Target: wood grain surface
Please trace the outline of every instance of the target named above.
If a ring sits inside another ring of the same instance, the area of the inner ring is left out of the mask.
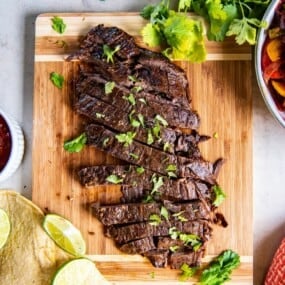
[[[104,236],[101,224],[92,215],[88,206],[89,202],[117,203],[121,194],[118,186],[84,188],[78,182],[77,171],[81,166],[118,163],[116,159],[92,147],[87,147],[80,153],[71,154],[63,150],[63,142],[76,136],[82,132],[85,122],[74,113],[71,106],[74,87],[72,82],[78,67],[78,63],[64,61],[66,55],[77,49],[79,41],[90,28],[98,24],[118,26],[134,36],[141,45],[140,31],[144,21],[136,13],[101,14],[56,14],[63,18],[67,25],[67,29],[63,36],[52,31],[50,20],[55,14],[42,14],[36,20],[33,132],[33,201],[45,211],[59,214],[71,220],[81,231],[86,239],[88,252],[106,278],[116,284],[179,284],[177,270],[163,269],[156,269],[143,257],[122,254],[114,245],[112,240]],[[186,62],[175,62],[186,71],[190,85],[190,92],[193,99],[193,106],[201,116],[201,124],[200,133],[209,135],[218,134],[218,138],[214,138],[200,145],[205,158],[212,161],[220,157],[226,158],[226,162],[221,171],[218,180],[227,195],[225,202],[220,207],[230,225],[226,228],[214,227],[213,237],[208,244],[206,262],[223,250],[230,248],[238,252],[241,257],[241,266],[235,271],[229,284],[252,284],[252,205],[252,78],[251,47],[235,45],[232,38],[223,43],[215,43],[207,42],[208,57],[206,62],[199,64],[193,64]],[[49,74],[55,71],[64,75],[65,82],[62,90],[57,89],[50,81]],[[66,46],[62,47],[62,40],[66,42]],[[153,279],[151,272],[156,272]]]

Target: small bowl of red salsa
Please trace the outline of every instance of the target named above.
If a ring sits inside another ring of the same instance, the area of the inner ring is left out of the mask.
[[[24,139],[22,131],[18,124],[15,120],[0,109],[0,182],[1,182],[7,179],[16,171],[20,164],[22,160],[24,149]]]
[[[255,50],[255,67],[257,80],[261,93],[268,108],[280,124],[285,128],[285,0],[273,0],[264,15],[263,20],[267,22],[268,26],[265,28],[260,29],[257,38],[257,42]]]

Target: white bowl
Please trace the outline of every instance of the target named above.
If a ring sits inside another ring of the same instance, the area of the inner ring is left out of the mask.
[[[267,37],[267,28],[261,28],[258,33],[257,38],[257,43],[255,47],[255,69],[258,85],[264,100],[269,110],[275,119],[285,128],[285,118],[282,117],[271,94],[271,92],[266,83],[263,77],[261,62],[262,58],[262,51],[264,43]],[[272,21],[277,7],[280,1],[278,0],[273,0],[269,6],[264,14],[263,19],[265,21],[270,25]]]
[[[7,124],[11,135],[11,149],[9,158],[6,164],[2,170],[0,172],[0,182],[2,182],[10,177],[18,168],[22,160],[24,151],[24,138],[23,133],[20,127],[16,121],[10,116],[7,114],[0,108],[0,115],[3,117]]]

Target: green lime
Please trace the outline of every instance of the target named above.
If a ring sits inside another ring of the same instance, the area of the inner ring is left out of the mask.
[[[43,223],[43,227],[49,236],[54,240],[57,245],[67,252],[75,256],[81,256],[85,254],[86,250],[86,245],[84,240],[80,232],[71,222],[60,216],[55,214],[49,214],[45,216]]]
[[[0,208],[0,249],[5,245],[7,240],[10,233],[10,229],[11,229],[9,218],[5,210],[4,210]]]
[[[75,259],[68,262],[58,269],[53,278],[52,285],[93,285],[98,284],[102,285],[106,284],[110,284],[101,274],[98,270],[95,265],[91,260],[84,258],[78,258],[80,259]]]

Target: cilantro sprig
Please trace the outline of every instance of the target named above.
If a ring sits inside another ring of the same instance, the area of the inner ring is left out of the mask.
[[[84,147],[87,141],[87,138],[86,133],[82,133],[77,137],[71,140],[67,141],[65,141],[63,146],[65,150],[71,153],[78,152],[80,152]]]
[[[169,8],[169,0],[161,0],[161,2],[155,5],[146,5],[141,12],[141,16],[149,21],[142,30],[143,41],[151,47],[166,46],[162,53],[169,58],[176,60],[189,60],[193,62],[200,62],[205,60],[206,56],[204,37],[206,33],[208,40],[217,41],[224,41],[226,37],[235,36],[236,43],[240,45],[246,43],[253,45],[256,43],[257,28],[266,27],[266,23],[262,21],[262,17],[271,0],[178,0],[177,12]],[[193,12],[201,17],[200,19],[194,18],[190,18],[187,14],[182,12]],[[202,23],[202,18],[207,24],[207,32]]]
[[[57,33],[62,34],[64,33],[66,28],[66,24],[64,23],[63,19],[57,16],[53,16],[55,17],[51,18],[52,25],[52,29],[57,32]]]

